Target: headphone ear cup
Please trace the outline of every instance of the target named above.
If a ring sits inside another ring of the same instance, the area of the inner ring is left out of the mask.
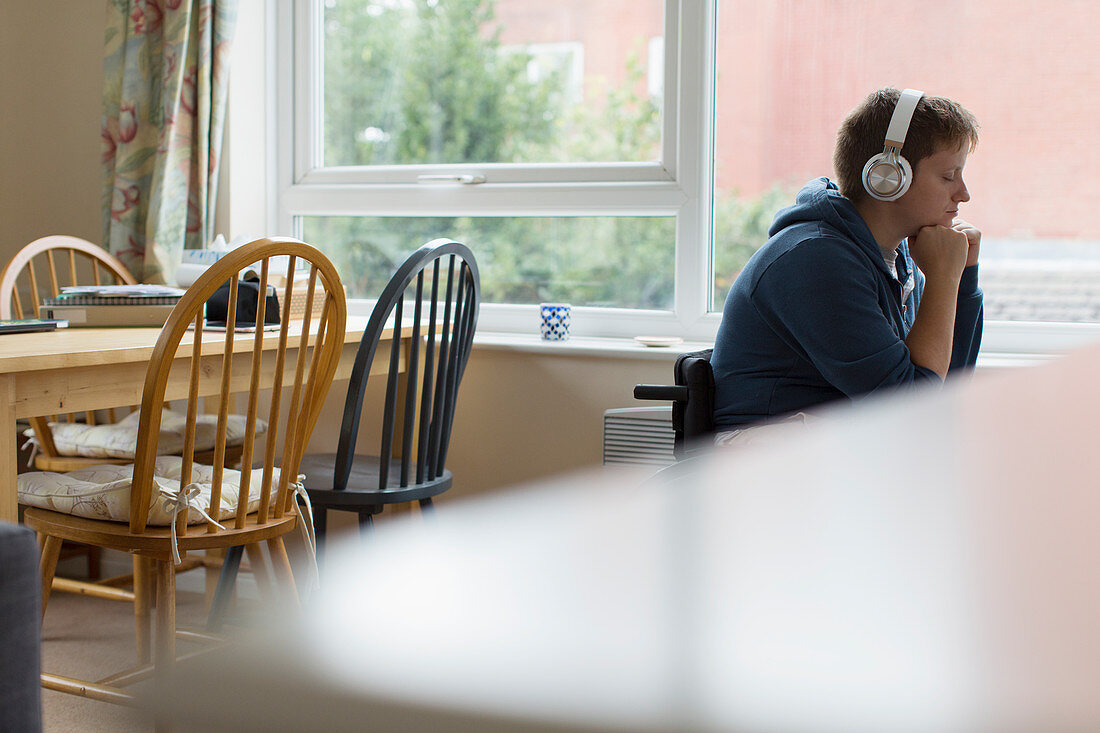
[[[864,166],[862,174],[862,180],[865,190],[872,198],[882,201],[893,201],[905,194],[911,183],[913,176],[911,166],[903,156],[892,153],[884,152],[870,158]]]

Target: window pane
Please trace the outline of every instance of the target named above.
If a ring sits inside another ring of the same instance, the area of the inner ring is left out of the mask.
[[[485,303],[528,304],[549,301],[569,302],[574,305],[668,310],[672,308],[675,219],[671,217],[439,218],[349,217],[302,217],[304,239],[322,248],[337,265],[350,298],[377,298],[390,275],[413,250],[434,238],[447,237],[468,245],[476,254]]]
[[[1094,214],[1100,195],[1100,149],[1088,143],[1100,111],[1100,57],[1093,37],[1100,20],[1100,3],[1056,0],[1040,4],[1018,0],[897,0],[887,3],[861,2],[812,3],[801,0],[719,0],[716,129],[716,240],[714,250],[714,303],[720,308],[730,283],[749,254],[764,241],[773,210],[790,203],[796,190],[809,178],[833,174],[831,160],[835,132],[847,112],[873,90],[885,86],[910,87],[958,100],[975,114],[982,126],[981,142],[967,164],[966,176],[972,199],[959,214],[983,231],[980,261],[987,320],[1099,321],[1100,309],[1100,218]]]
[[[410,164],[629,161],[656,161],[659,151],[663,0],[325,0],[324,9],[324,163],[329,166]]]

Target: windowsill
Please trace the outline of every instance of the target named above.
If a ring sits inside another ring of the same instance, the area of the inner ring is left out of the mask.
[[[1000,353],[980,353],[977,361],[976,368],[981,370],[1036,366],[1043,364],[1058,358],[1061,354]]]
[[[481,331],[475,335],[474,344],[476,349],[540,354],[550,356],[586,356],[631,359],[657,359],[674,360],[679,354],[710,348],[712,343],[688,341],[669,347],[647,347],[631,339],[603,337],[572,337],[566,341],[557,342],[547,341],[534,334],[519,334]],[[1058,354],[992,353],[979,354],[977,365],[979,369],[999,369],[1040,365],[1056,358]]]
[[[668,347],[647,347],[631,339],[602,337],[572,337],[565,341],[547,341],[535,334],[521,334],[479,331],[474,338],[475,349],[517,352],[564,356],[587,356],[638,359],[663,359],[672,360],[681,353],[696,351],[708,348],[714,344],[688,341]]]

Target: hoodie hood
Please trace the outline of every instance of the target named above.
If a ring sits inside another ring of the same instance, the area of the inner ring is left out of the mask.
[[[797,195],[795,204],[778,212],[769,230],[769,236],[773,237],[780,232],[794,225],[806,223],[825,224],[843,233],[875,259],[882,260],[882,253],[868,227],[850,200],[843,196],[834,182],[824,177],[809,181]],[[899,248],[900,255],[907,251]]]

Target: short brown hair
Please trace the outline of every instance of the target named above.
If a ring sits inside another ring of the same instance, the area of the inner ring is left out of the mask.
[[[899,89],[885,88],[872,93],[848,115],[838,130],[833,160],[838,186],[844,196],[855,202],[868,196],[862,184],[862,171],[866,161],[883,150],[886,131],[900,95]],[[902,154],[909,162],[915,174],[919,162],[946,145],[967,145],[972,153],[978,141],[978,122],[969,111],[950,99],[925,95],[917,104],[906,136]]]

